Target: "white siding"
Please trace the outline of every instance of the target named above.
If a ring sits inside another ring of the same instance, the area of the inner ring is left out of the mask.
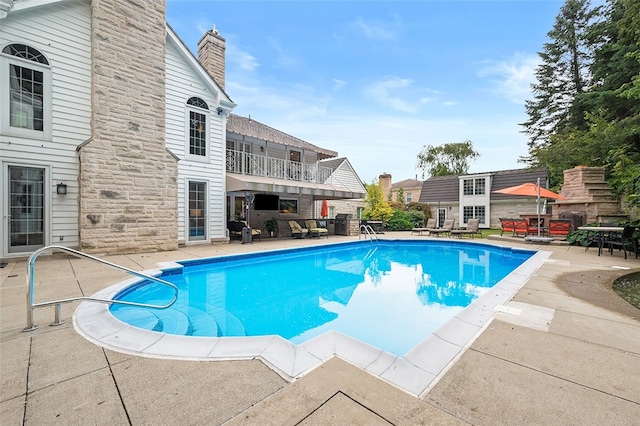
[[[169,150],[180,159],[178,163],[178,237],[180,242],[187,242],[187,215],[188,189],[186,185],[189,180],[207,181],[209,192],[208,214],[210,239],[220,239],[226,237],[225,208],[226,199],[225,162],[225,117],[217,114],[218,100],[218,93],[213,92],[210,83],[204,80],[185,58],[172,39],[167,37],[166,79],[166,143]],[[195,96],[202,99],[209,105],[209,162],[193,161],[187,157],[186,101]]]
[[[3,168],[9,163],[27,166],[45,166],[50,173],[46,181],[49,185],[44,196],[48,198],[46,205],[50,209],[46,216],[45,243],[63,244],[71,247],[78,246],[78,182],[79,166],[75,148],[90,137],[90,117],[91,113],[90,90],[90,11],[88,2],[65,2],[13,12],[0,22],[0,49],[11,43],[26,44],[40,51],[49,60],[51,72],[52,131],[50,139],[38,140],[8,135],[7,129],[0,129],[0,149]],[[64,196],[55,195],[55,184],[63,181],[68,187],[68,194]],[[7,184],[4,179],[0,184],[3,200]],[[6,107],[0,110],[7,114]],[[7,225],[3,221],[3,231]],[[0,255],[8,254],[0,251]],[[8,208],[3,201],[3,207]]]
[[[367,193],[361,181],[348,161],[344,160],[340,165],[331,175],[330,183],[333,185],[347,188],[353,192],[362,193]]]

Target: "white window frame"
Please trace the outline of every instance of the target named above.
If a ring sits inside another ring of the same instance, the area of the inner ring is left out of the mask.
[[[211,112],[209,109],[205,109],[186,103],[193,98],[198,98],[208,105],[205,100],[198,96],[190,96],[184,104],[185,106],[185,158],[192,161],[201,162],[210,162],[211,148]],[[205,155],[199,155],[191,154],[190,150],[191,142],[190,134],[191,126],[191,114],[192,112],[204,115],[205,117],[205,128],[206,134],[205,139]]]
[[[0,47],[0,133],[18,137],[40,140],[51,140],[52,136],[52,77],[51,66],[3,53],[2,49],[10,44],[24,44],[35,49],[42,55],[41,51],[26,43],[12,42]],[[16,65],[22,67],[31,69],[43,73],[43,131],[14,127],[10,126],[10,65]]]

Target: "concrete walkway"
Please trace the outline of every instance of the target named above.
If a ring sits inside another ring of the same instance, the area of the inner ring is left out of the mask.
[[[610,291],[611,280],[640,268],[640,260],[623,258],[621,253],[597,255],[597,250],[568,246],[522,244],[522,239],[504,238],[491,243],[549,250],[552,255],[472,344],[422,399],[416,398],[335,357],[291,384],[258,360],[202,362],[144,358],[103,349],[78,336],[70,321],[76,304],[63,305],[64,326],[48,327],[54,316],[52,308],[36,309],[35,321],[39,328],[27,333],[20,331],[26,326],[26,261],[12,261],[0,271],[0,422],[3,426],[29,424],[128,425],[246,424],[365,425],[390,424],[640,424],[640,312]],[[92,294],[125,278],[119,273],[86,260],[57,255],[40,257],[36,265],[36,301]],[[160,262],[310,244],[324,244],[353,238],[333,236],[322,240],[266,240],[249,245],[235,242],[228,245],[190,247],[168,252],[108,257],[104,259],[137,270],[153,269]],[[431,238],[403,233],[387,233],[388,238]]]

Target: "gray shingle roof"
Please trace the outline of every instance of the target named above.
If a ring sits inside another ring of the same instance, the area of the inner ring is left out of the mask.
[[[420,196],[419,202],[423,203],[442,202],[455,202],[459,201],[459,175],[444,176],[432,177],[424,181]],[[491,191],[518,185],[528,182],[535,183],[540,176],[541,187],[547,187],[548,172],[545,167],[531,169],[518,169],[481,173],[477,174],[487,174],[492,175]],[[491,200],[509,199],[514,197],[513,195],[497,194],[492,192],[490,195]],[[470,174],[467,176],[472,176],[476,174]]]
[[[335,157],[339,154],[335,151],[322,148],[261,123],[249,117],[245,117],[233,114],[229,114],[227,125],[227,131],[266,141],[313,151],[317,152],[326,157]]]

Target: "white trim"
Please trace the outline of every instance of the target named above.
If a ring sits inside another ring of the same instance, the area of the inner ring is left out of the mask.
[[[0,134],[39,140],[51,140],[53,123],[52,116],[52,106],[53,86],[51,66],[51,61],[40,51],[27,42],[14,41],[0,46],[0,100]],[[44,87],[43,100],[43,131],[24,129],[10,126],[10,119],[9,114],[10,110],[9,65],[16,65],[38,71],[43,73],[43,83]],[[49,65],[45,65],[37,62],[2,53],[3,48],[12,44],[23,44],[35,49],[48,60]]]
[[[10,180],[8,172],[9,167],[37,168],[44,170],[43,185],[43,238],[43,246],[49,245],[51,241],[52,229],[52,217],[53,191],[55,191],[51,174],[52,166],[47,163],[40,163],[36,162],[22,163],[14,161],[6,161],[1,163],[2,166],[0,184],[0,193],[3,194],[0,204],[2,219],[1,230],[2,240],[0,243],[0,256],[8,258],[15,257],[22,257],[32,252],[31,248],[25,251],[14,252],[10,252],[10,231],[9,227],[10,207],[10,203],[9,199],[10,193]]]

